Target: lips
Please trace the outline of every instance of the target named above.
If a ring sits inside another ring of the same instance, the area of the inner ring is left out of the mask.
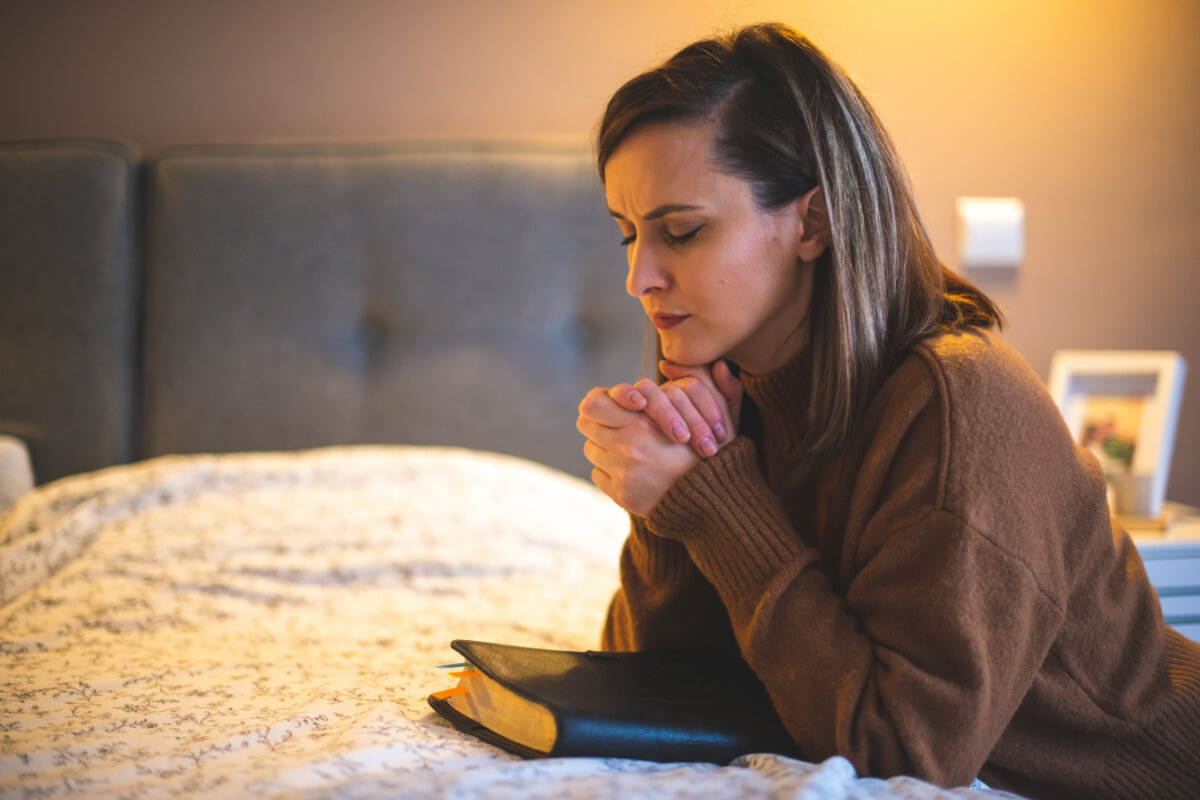
[[[692,315],[684,314],[674,314],[659,312],[649,313],[649,315],[656,329],[662,331],[669,330],[681,324],[690,318]]]

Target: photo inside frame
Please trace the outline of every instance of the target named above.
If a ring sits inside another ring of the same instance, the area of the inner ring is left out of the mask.
[[[1090,450],[1102,466],[1109,485],[1109,503],[1115,514],[1142,515],[1150,512],[1152,504],[1148,495],[1153,483],[1153,476],[1145,473],[1145,458],[1138,459],[1139,446],[1153,447],[1152,443],[1142,442],[1148,409],[1154,399],[1158,382],[1157,374],[1126,374],[1122,375],[1077,375],[1072,377],[1068,391],[1072,411],[1069,415],[1072,433],[1078,443]]]
[[[1078,435],[1078,442],[1092,451],[1103,467],[1106,475],[1109,479],[1128,474],[1132,471],[1144,411],[1147,400],[1146,396],[1112,396],[1090,395],[1085,397],[1082,429]]]

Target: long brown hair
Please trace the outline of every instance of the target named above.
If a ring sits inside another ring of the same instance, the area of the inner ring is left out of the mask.
[[[942,266],[935,255],[902,163],[872,106],[845,73],[805,37],[781,23],[756,24],[687,46],[661,66],[634,77],[619,89],[608,104],[598,133],[598,164],[602,180],[608,159],[631,131],[656,123],[713,123],[716,131],[710,157],[715,168],[752,183],[756,204],[764,211],[778,210],[819,184],[829,216],[830,246],[816,264],[811,312],[812,387],[807,404],[806,436],[793,456],[794,471],[805,472],[818,458],[835,453],[848,438],[860,414],[901,353],[921,337],[963,327],[987,328],[1004,324],[998,307],[978,289]]]

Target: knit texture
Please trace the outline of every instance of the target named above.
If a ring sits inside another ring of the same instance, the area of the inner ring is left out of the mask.
[[[645,520],[637,518],[621,559],[622,586],[613,600],[602,643],[611,649],[642,649],[701,644],[737,647],[766,686],[786,726],[809,761],[842,754],[865,776],[911,775],[947,786],[966,785],[973,778],[1035,798],[1200,797],[1200,647],[1167,628],[1135,547],[1108,516],[1103,475],[1091,454],[1075,446],[1052,399],[1022,358],[993,333],[969,331],[929,339],[915,346],[873,398],[847,447],[828,468],[787,493],[778,492],[791,446],[802,438],[809,369],[805,356],[766,376],[742,376],[746,394],[763,424],[755,438],[740,437],[682,477]]]

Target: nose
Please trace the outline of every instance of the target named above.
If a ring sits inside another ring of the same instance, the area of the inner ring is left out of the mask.
[[[656,258],[650,248],[641,246],[639,241],[634,241],[629,247],[627,254],[629,265],[626,283],[626,290],[631,296],[639,298],[667,288],[669,277]]]

